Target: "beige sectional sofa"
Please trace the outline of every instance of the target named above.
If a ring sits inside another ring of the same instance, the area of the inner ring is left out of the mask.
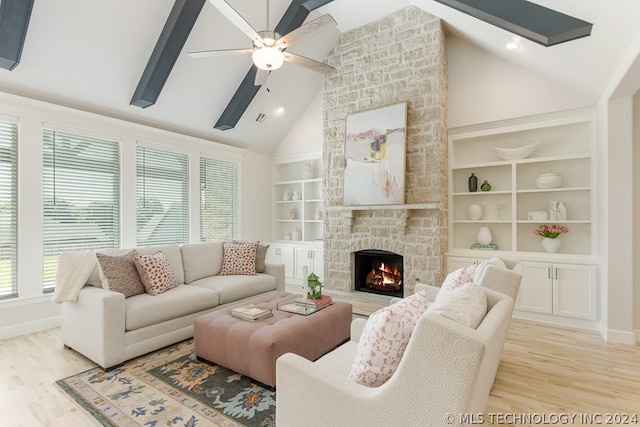
[[[223,242],[207,242],[139,248],[135,249],[140,255],[147,255],[162,251],[172,268],[179,285],[159,295],[140,294],[125,298],[124,294],[103,288],[97,258],[90,276],[80,290],[76,300],[62,302],[61,315],[61,336],[64,345],[82,354],[107,370],[128,360],[193,336],[194,319],[203,314],[242,302],[258,295],[285,291],[284,266],[277,264],[266,264],[266,272],[253,275],[220,275],[223,261]],[[130,248],[101,252],[112,255],[126,253]]]

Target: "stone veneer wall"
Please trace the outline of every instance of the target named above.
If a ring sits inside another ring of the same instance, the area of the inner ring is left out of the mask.
[[[323,195],[326,209],[324,254],[325,262],[325,288],[345,292],[353,292],[353,252],[369,248],[387,250],[404,255],[405,295],[412,294],[416,281],[440,285],[444,276],[444,255],[447,245],[447,135],[446,130],[447,88],[446,39],[439,19],[415,7],[410,6],[380,20],[343,34],[327,61],[337,69],[326,79],[324,100]],[[352,113],[394,104],[407,101],[406,193],[405,204],[436,203],[440,209],[395,209],[352,210],[343,206],[343,184],[346,117]]]

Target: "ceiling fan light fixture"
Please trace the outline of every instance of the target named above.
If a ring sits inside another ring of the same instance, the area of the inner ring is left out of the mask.
[[[258,68],[269,71],[278,69],[283,65],[284,59],[284,53],[279,49],[275,47],[262,47],[264,48],[257,49],[253,52],[252,57],[254,63]]]

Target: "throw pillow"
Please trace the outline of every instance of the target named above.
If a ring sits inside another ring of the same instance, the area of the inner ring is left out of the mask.
[[[268,249],[270,245],[269,244],[263,245],[258,242],[256,253],[256,257],[255,266],[256,273],[262,273],[266,272],[266,257]],[[238,240],[233,240],[233,243],[238,244],[245,244],[252,243],[246,241]]]
[[[467,267],[463,267],[448,274],[444,281],[436,298],[437,299],[450,293],[454,290],[458,288],[468,282],[472,282],[474,277],[475,272],[478,266],[474,264]]]
[[[475,272],[473,275],[473,283],[480,284],[482,276],[488,265],[493,265],[500,268],[505,269],[507,268],[503,260],[497,257],[494,257],[490,259],[479,264],[475,270]]]
[[[397,369],[416,323],[427,307],[427,295],[424,290],[381,309],[372,314],[367,321],[356,350],[356,356],[348,377],[360,384],[372,387],[376,387],[385,383]]]
[[[109,255],[101,253],[95,253],[100,266],[100,275],[103,283],[103,287],[112,291],[123,293],[127,297],[145,293],[145,288],[142,283],[135,265],[135,257],[137,251],[133,250],[121,255]]]
[[[177,279],[169,262],[163,253],[160,251],[154,254],[148,255],[135,255],[135,264],[146,292],[151,295],[158,295],[178,286]]]
[[[230,242],[223,242],[223,263],[220,275],[256,275],[256,257],[258,242],[241,244]]]
[[[476,329],[482,321],[487,311],[487,300],[486,295],[481,287],[471,282],[469,282],[451,292],[451,293],[437,299],[434,303],[429,306],[428,311],[442,316],[457,322],[471,328]]]

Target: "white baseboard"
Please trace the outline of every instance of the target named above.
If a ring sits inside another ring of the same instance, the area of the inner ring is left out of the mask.
[[[49,318],[36,320],[36,321],[22,323],[6,327],[0,328],[0,339],[5,339],[17,336],[31,333],[53,328],[60,326],[60,317],[58,316]]]
[[[637,331],[631,331],[633,332],[617,330],[609,329],[605,329],[603,336],[604,340],[609,343],[616,343],[630,345],[635,345],[637,341],[640,336]]]

